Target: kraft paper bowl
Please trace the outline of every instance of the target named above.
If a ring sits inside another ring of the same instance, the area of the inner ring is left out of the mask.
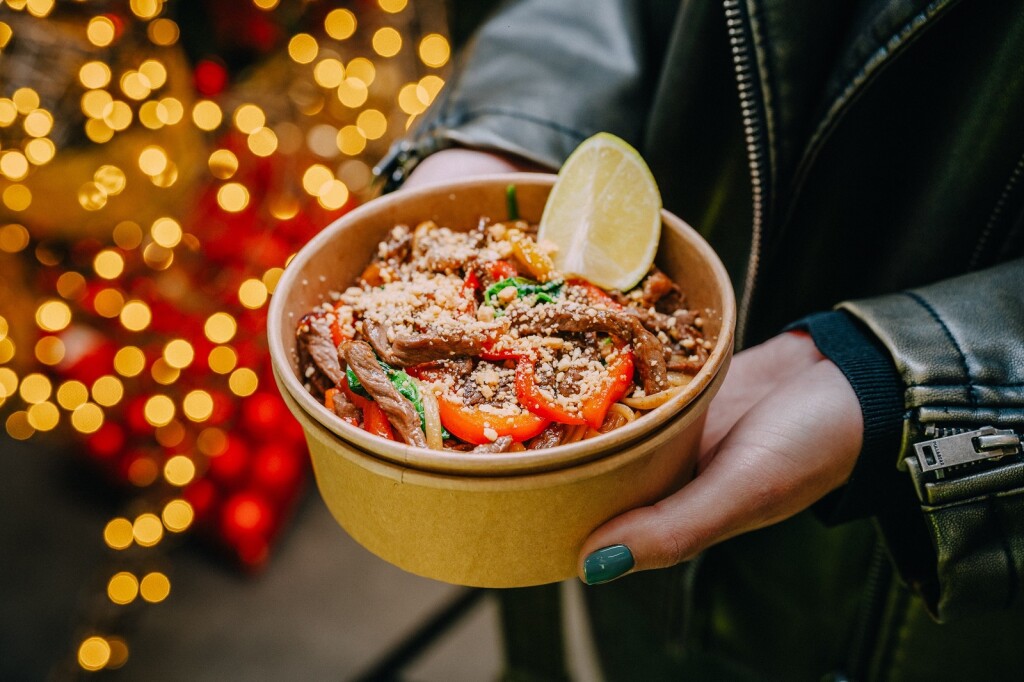
[[[360,544],[387,561],[415,574],[451,583],[487,587],[517,587],[555,582],[575,575],[578,549],[591,531],[620,512],[656,501],[691,479],[706,408],[722,382],[732,354],[735,302],[727,272],[710,246],[682,220],[665,211],[657,264],[684,289],[689,307],[702,313],[706,337],[715,343],[707,363],[683,390],[662,406],[630,424],[599,437],[546,450],[482,455],[427,450],[381,439],[339,420],[304,388],[296,352],[295,329],[300,318],[334,292],[345,289],[362,271],[389,230],[398,223],[412,226],[429,219],[454,229],[471,229],[483,218],[506,219],[506,186],[516,184],[520,216],[536,222],[555,177],[546,173],[484,176],[400,192],[377,198],[341,217],[310,241],[292,260],[276,286],[268,316],[269,345],[276,380],[288,406],[304,429],[320,493],[336,520]]]

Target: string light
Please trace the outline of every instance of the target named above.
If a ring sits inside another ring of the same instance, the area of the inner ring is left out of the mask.
[[[169,597],[168,575],[134,563],[139,551],[154,553],[165,537],[217,518],[250,535],[270,532],[272,507],[261,492],[238,492],[238,485],[258,485],[262,475],[248,477],[252,436],[278,424],[287,413],[273,396],[257,331],[291,253],[317,228],[371,193],[371,161],[435,100],[445,81],[435,73],[451,60],[451,45],[442,34],[413,35],[409,18],[385,17],[407,11],[407,0],[380,0],[375,4],[309,13],[306,30],[285,40],[290,83],[271,97],[252,87],[248,99],[224,91],[236,77],[214,56],[190,73],[167,48],[179,44],[182,27],[164,14],[164,0],[129,0],[126,11],[78,15],[85,48],[67,76],[71,112],[41,85],[17,87],[0,97],[0,203],[6,218],[0,225],[0,251],[46,271],[32,295],[9,300],[24,301],[28,311],[0,318],[0,427],[15,441],[63,428],[80,442],[85,454],[117,481],[136,487],[132,514],[114,517],[104,526],[102,542],[122,564],[130,555],[133,567],[119,566],[105,575],[107,607],[159,603]],[[71,659],[85,672],[119,668],[129,660],[128,644],[118,635],[84,626],[71,647]],[[59,5],[53,0],[7,0],[6,7],[44,21]],[[199,188],[214,209],[197,220],[182,200]],[[236,550],[243,563],[259,563],[269,548],[265,539]],[[240,221],[268,228],[256,240],[231,236]],[[269,21],[280,21],[279,0],[252,0]],[[0,21],[0,50],[11,44],[19,24]],[[244,269],[231,264],[197,278],[200,267],[227,262],[231,250]],[[51,214],[60,227],[35,230],[39,216]],[[79,139],[77,160],[66,154],[68,139]],[[233,492],[221,493],[210,481],[232,481]]]

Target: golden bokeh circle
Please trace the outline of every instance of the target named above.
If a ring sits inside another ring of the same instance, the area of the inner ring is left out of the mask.
[[[125,263],[123,257],[118,251],[111,249],[101,250],[94,258],[93,263],[93,269],[100,278],[111,280],[120,276],[123,272]]]
[[[220,374],[226,374],[231,372],[237,365],[237,353],[229,346],[217,346],[211,350],[208,356],[208,366],[214,372]]]
[[[402,43],[402,37],[398,30],[392,27],[383,27],[375,31],[371,40],[372,46],[375,52],[383,57],[392,57],[396,55],[401,51]]]
[[[204,324],[204,332],[206,336],[211,342],[219,344],[227,343],[233,338],[237,330],[237,323],[232,315],[225,312],[218,312],[211,315]]]
[[[157,394],[148,398],[144,406],[144,417],[149,424],[156,427],[163,426],[171,422],[175,415],[176,409],[173,401],[168,396],[161,394]]]
[[[170,581],[163,573],[157,572],[152,572],[144,576],[140,584],[140,592],[143,599],[148,602],[153,603],[158,603],[166,599],[170,592]]]
[[[121,550],[128,548],[132,543],[134,539],[133,528],[131,521],[122,517],[118,517],[108,522],[104,529],[103,535],[105,543],[112,549]]]
[[[144,352],[139,348],[132,346],[125,346],[117,351],[115,355],[114,362],[115,371],[119,374],[126,377],[134,377],[141,373],[145,368],[146,360]]]
[[[164,466],[164,477],[167,482],[174,486],[181,487],[186,485],[192,481],[195,476],[196,471],[194,462],[188,457],[184,455],[176,455],[169,458]]]
[[[78,431],[84,433],[94,433],[101,427],[104,421],[104,415],[101,408],[94,403],[87,402],[74,409],[71,415],[72,426]]]
[[[258,378],[255,372],[248,368],[240,368],[233,371],[229,378],[229,389],[236,395],[240,397],[246,397],[253,394],[258,387]]]
[[[159,543],[163,537],[164,528],[162,522],[159,517],[152,513],[147,512],[137,516],[132,525],[134,541],[142,547],[148,547],[153,546]]]
[[[83,404],[88,400],[89,396],[88,388],[82,382],[75,380],[69,380],[59,386],[57,392],[57,402],[66,410],[73,410]]]
[[[325,30],[330,37],[336,40],[345,40],[353,35],[357,27],[357,20],[355,15],[349,10],[341,8],[333,10],[326,15],[324,22]]]
[[[81,668],[88,671],[97,671],[103,669],[110,660],[111,650],[109,643],[103,637],[95,636],[91,636],[82,641],[77,652],[77,659]]]
[[[111,375],[106,375],[98,378],[93,384],[91,392],[94,401],[99,405],[106,407],[110,407],[120,402],[124,395],[124,386],[120,379]]]
[[[131,603],[138,596],[139,590],[139,586],[137,578],[131,573],[126,571],[122,571],[112,576],[108,582],[107,589],[108,598],[114,603],[120,605],[125,605]]]
[[[188,529],[194,520],[194,510],[190,503],[182,499],[173,499],[166,504],[162,512],[161,517],[165,527],[168,531],[175,532],[182,532]]]
[[[186,417],[192,421],[197,422],[204,422],[209,419],[213,412],[213,397],[207,392],[199,388],[187,393],[181,402],[181,408],[184,412]]]

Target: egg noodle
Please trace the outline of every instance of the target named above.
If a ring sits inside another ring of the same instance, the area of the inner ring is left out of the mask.
[[[535,239],[536,226],[523,221],[490,222],[484,218],[474,229],[459,231],[427,221],[414,227],[399,225],[392,229],[356,282],[301,318],[297,331],[300,365],[307,388],[342,420],[382,437],[437,450],[500,452],[550,447],[594,437],[634,421],[678,394],[704,363],[712,344],[703,336],[701,314],[688,308],[683,291],[655,266],[630,292],[606,291],[579,277],[565,276],[553,267],[554,244]]]

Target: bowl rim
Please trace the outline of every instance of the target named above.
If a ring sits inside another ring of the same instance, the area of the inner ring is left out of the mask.
[[[639,441],[680,415],[705,389],[720,369],[724,369],[732,353],[736,314],[735,298],[729,277],[719,257],[699,233],[679,217],[662,209],[663,228],[679,231],[712,269],[722,288],[721,330],[705,364],[684,389],[640,420],[591,439],[534,451],[478,454],[467,458],[466,453],[430,450],[379,438],[340,419],[312,396],[292,370],[286,341],[280,334],[285,316],[285,292],[300,283],[304,266],[326,245],[353,225],[387,210],[395,204],[434,194],[469,192],[500,187],[502,192],[508,184],[550,187],[558,176],[548,173],[504,173],[479,175],[452,181],[434,183],[373,198],[333,221],[300,249],[285,267],[272,295],[267,318],[267,335],[272,364],[279,389],[287,392],[304,413],[343,441],[383,460],[417,470],[458,475],[487,476],[507,476],[572,467],[614,453]],[[291,316],[296,322],[301,316],[292,311]]]

